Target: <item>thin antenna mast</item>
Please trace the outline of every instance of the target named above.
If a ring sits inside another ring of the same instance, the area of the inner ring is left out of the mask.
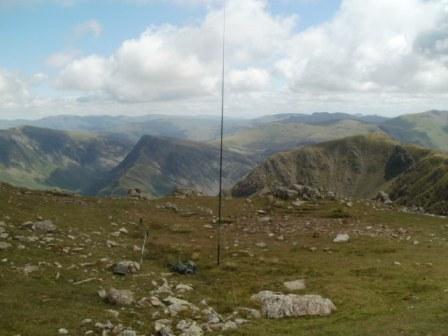
[[[226,26],[226,0],[224,0],[223,16],[222,47],[222,72],[221,95],[221,121],[220,154],[219,186],[219,201],[218,216],[217,239],[217,265],[220,266],[221,260],[221,237],[222,215],[222,191],[223,169],[223,147],[224,125],[225,88],[225,58]]]

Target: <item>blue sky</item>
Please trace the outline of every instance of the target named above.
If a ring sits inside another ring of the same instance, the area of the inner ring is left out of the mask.
[[[7,46],[0,54],[0,65],[6,68],[31,73],[38,72],[45,64],[47,56],[62,49],[73,50],[80,50],[86,54],[92,53],[104,55],[110,54],[125,40],[137,36],[150,26],[166,24],[183,25],[197,22],[207,14],[204,6],[192,4],[182,5],[166,1],[155,1],[149,4],[145,4],[114,0],[99,0],[97,1],[82,1],[67,5],[62,3],[46,2],[34,4],[9,5],[0,7],[0,41]],[[336,12],[340,5],[340,0],[321,0],[307,1],[282,0],[270,2],[270,9],[274,15],[289,15],[293,13],[299,16],[297,31],[328,20]],[[96,38],[90,35],[75,37],[73,31],[77,25],[90,20],[96,20],[102,27],[103,31],[100,37]]]
[[[112,114],[137,115],[155,113],[180,114],[214,114],[218,107],[221,57],[222,0],[0,0],[0,118],[35,118],[57,114]],[[250,117],[275,113],[310,113],[318,111],[378,114],[390,116],[433,109],[446,109],[448,102],[448,1],[442,0],[227,0],[228,29],[227,33],[226,76],[227,113],[234,116]]]

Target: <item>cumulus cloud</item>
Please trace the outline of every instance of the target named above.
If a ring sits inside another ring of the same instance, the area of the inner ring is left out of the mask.
[[[93,90],[100,96],[104,96],[123,102],[140,102],[210,96],[217,92],[220,70],[222,24],[222,11],[212,10],[200,25],[182,27],[167,25],[150,28],[138,38],[124,41],[118,50],[108,58],[94,55],[74,60],[63,69],[57,82],[59,88],[89,92]],[[226,60],[231,69],[238,68],[229,73],[229,88],[234,90],[255,91],[268,88],[271,77],[269,68],[273,61],[280,58],[281,43],[291,35],[295,21],[295,17],[277,18],[268,14],[266,2],[257,0],[243,1],[232,0],[228,6],[228,50]]]
[[[447,19],[446,13],[443,9],[443,1],[397,0],[393,1],[385,0],[345,0],[339,12],[332,21],[301,33],[296,36],[283,60],[277,63],[277,67],[285,77],[289,79],[291,89],[296,92],[309,91],[326,93],[331,92],[409,92],[433,90],[443,91],[447,89],[448,70],[444,64],[439,62],[433,57],[428,57],[428,49],[435,50],[434,45],[428,45],[428,37],[433,35],[432,31]],[[427,46],[426,55],[415,51],[416,41]]]
[[[0,69],[0,108],[8,108],[26,105],[29,101],[31,99],[27,83],[16,75],[15,75],[4,70]]]
[[[297,26],[301,15],[273,15],[269,0],[227,0],[227,32],[226,75],[229,113],[237,115],[282,112],[338,111],[393,114],[444,107],[448,102],[448,0],[343,0],[339,9],[331,19],[299,32]],[[216,107],[220,84],[222,23],[223,13],[213,0],[171,0],[181,4],[200,3],[208,8],[206,16],[196,23],[181,26],[171,25],[151,26],[139,36],[125,41],[110,55],[82,55],[69,52],[52,55],[47,59],[47,64],[61,69],[52,83],[60,90],[77,96],[83,111],[118,102],[114,108],[121,111],[148,110],[160,112],[181,110],[186,112],[211,113]],[[102,29],[91,22],[79,30],[98,36]],[[125,0],[131,2],[149,3],[154,0]]]

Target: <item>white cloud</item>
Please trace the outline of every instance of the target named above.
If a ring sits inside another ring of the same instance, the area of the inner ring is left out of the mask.
[[[235,92],[250,91],[260,91],[264,90],[269,87],[271,79],[269,72],[264,69],[249,68],[244,70],[235,70],[230,72],[227,77],[230,88]]]
[[[339,10],[332,19],[303,31],[297,31],[296,22],[300,19],[296,15],[276,16],[270,11],[269,0],[228,0],[227,16],[228,20],[226,66],[227,93],[230,97],[227,108],[229,114],[242,115],[288,112],[337,111],[391,114],[420,111],[435,108],[446,108],[448,101],[448,0],[343,0]],[[118,113],[174,112],[181,113],[214,113],[218,105],[221,63],[222,12],[213,0],[173,0],[180,4],[202,3],[208,7],[208,14],[198,23],[183,26],[163,25],[150,27],[138,37],[124,41],[111,55],[95,55],[81,56],[72,52],[65,52],[49,56],[47,64],[61,69],[54,82],[62,95],[70,93],[80,98],[64,101],[64,106],[71,111],[114,111]],[[101,26],[90,23],[79,30],[96,36],[101,33]],[[153,0],[125,0],[131,2],[149,3]]]
[[[310,91],[318,93],[339,92],[393,92],[412,93],[420,91],[440,92],[448,90],[448,70],[444,64],[433,57],[428,57],[415,50],[416,41],[440,26],[448,17],[443,9],[444,1],[398,0],[345,0],[339,12],[332,21],[296,35],[283,60],[277,63],[277,67],[284,76],[289,79],[291,89],[296,92]]]
[[[94,89],[98,95],[123,102],[143,102],[208,96],[217,92],[220,74],[222,21],[222,11],[212,10],[200,25],[180,27],[167,25],[150,28],[138,38],[123,42],[119,49],[109,58],[94,55],[75,60],[65,67],[57,81],[60,88],[89,92]],[[231,89],[249,91],[265,89],[269,87],[271,77],[269,68],[273,61],[279,59],[280,53],[273,50],[281,50],[282,42],[292,34],[295,17],[276,18],[269,15],[266,2],[258,0],[242,1],[232,0],[228,6],[228,43],[227,60],[229,67],[235,69],[228,74]]]
[[[18,76],[0,69],[0,108],[11,108],[20,106],[27,105],[30,99],[30,94],[27,87],[27,83],[23,80],[18,77]]]

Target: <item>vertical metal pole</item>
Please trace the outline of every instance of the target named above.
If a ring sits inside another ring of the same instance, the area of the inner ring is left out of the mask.
[[[226,28],[226,0],[224,0],[223,17],[222,45],[222,72],[221,95],[221,118],[220,157],[219,185],[219,201],[218,216],[217,239],[217,265],[220,266],[221,260],[221,237],[222,215],[222,191],[223,169],[223,144],[224,128],[224,124],[225,88],[225,50]]]

